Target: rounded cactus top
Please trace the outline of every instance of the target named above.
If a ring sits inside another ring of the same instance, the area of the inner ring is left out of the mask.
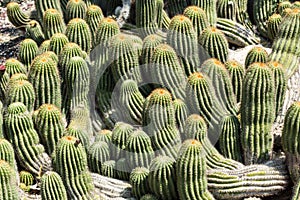
[[[235,60],[230,60],[225,63],[225,67],[229,70],[234,69],[244,69],[243,65],[237,61]]]
[[[183,15],[177,15],[175,16],[171,19],[170,26],[171,27],[179,23],[191,23],[190,19],[187,17]]]
[[[100,130],[98,133],[98,134],[103,135],[108,135],[112,134],[111,130],[107,129],[102,129],[104,130]]]
[[[248,69],[268,69],[268,65],[266,63],[258,62],[254,62],[256,63],[251,64]]]
[[[13,172],[12,174],[13,169],[9,164],[8,162],[4,160],[0,160],[0,166],[1,176],[9,176],[13,174]]]
[[[57,10],[53,8],[49,8],[51,9],[47,9],[44,13],[43,19],[44,17],[44,19],[48,19],[50,20],[53,16],[61,18],[62,17],[60,12]]]
[[[20,73],[15,73],[17,74],[13,74],[10,79],[11,83],[12,82],[19,80],[28,80],[28,78],[26,74]]]
[[[269,66],[269,67],[274,69],[275,68],[283,68],[283,65],[277,61],[271,61],[266,64]]]
[[[38,110],[40,114],[41,113],[51,113],[57,115],[61,115],[60,111],[55,105],[51,104],[44,104],[40,106]]]
[[[137,92],[138,90],[138,86],[136,82],[136,81],[129,79],[127,80],[126,80],[122,83],[121,87],[121,91],[128,92]]]
[[[204,67],[209,67],[214,66],[216,67],[225,69],[225,65],[219,60],[215,58],[209,58],[211,59],[207,59],[202,65],[202,69]]]
[[[21,114],[26,112],[27,110],[27,108],[23,103],[19,102],[15,102],[13,103],[12,103],[9,105],[7,110],[8,114]]]
[[[205,81],[205,77],[202,73],[198,72],[194,72],[196,73],[191,74],[188,79],[188,83],[191,85],[196,85],[200,82]]]
[[[8,11],[9,10],[17,8],[20,8],[19,4],[16,2],[9,2],[6,7]]]
[[[171,93],[167,90],[162,88],[158,88],[158,89],[153,90],[151,94],[150,95],[150,100],[148,101],[152,102],[156,102],[158,103],[162,100],[166,102],[170,102],[172,101],[172,97]]]
[[[186,120],[187,123],[194,122],[198,122],[202,124],[205,124],[206,126],[206,123],[204,119],[204,118],[197,114],[193,114],[189,116]]]
[[[175,163],[176,162],[174,158],[168,156],[162,155],[160,155],[156,157],[151,161],[150,170],[151,171],[156,169],[156,167],[162,168],[163,167],[169,166]]]

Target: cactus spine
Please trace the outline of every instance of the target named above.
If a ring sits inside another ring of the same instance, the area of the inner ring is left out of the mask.
[[[70,41],[68,40],[67,36],[62,33],[57,33],[53,35],[52,36],[50,39],[50,43],[49,50],[54,52],[55,54],[60,55],[60,53],[65,45],[66,44]]]
[[[148,35],[148,36],[144,38],[143,43],[142,53],[141,58],[141,62],[144,64],[150,64],[152,62],[151,59],[152,56],[157,46],[161,44],[163,42],[163,38],[155,34],[151,34],[153,35]],[[143,73],[142,75],[144,75]]]
[[[175,99],[173,102],[175,114],[176,123],[178,128],[181,134],[183,131],[183,129],[186,118],[187,119],[189,111],[187,106],[185,102],[183,100],[179,99]]]
[[[63,19],[62,15],[58,10],[54,9],[47,9],[44,14],[43,17],[43,28],[45,39],[49,39],[56,33],[64,33],[64,32],[66,28]]]
[[[88,149],[88,165],[90,170],[97,173],[102,174],[101,169],[102,164],[106,161],[110,160],[110,152],[108,144],[102,141],[100,141],[93,143]]]
[[[116,161],[114,160],[109,160],[102,163],[101,170],[102,175],[110,178],[117,178],[116,163]]]
[[[29,172],[25,171],[21,171],[19,174],[20,178],[20,183],[22,183],[26,185],[26,186],[30,186],[33,185],[34,181],[34,179],[33,175]]]
[[[65,187],[61,178],[56,172],[52,171],[47,171],[41,178],[41,196],[42,200],[46,200],[50,199],[55,200],[67,200],[67,193]]]
[[[18,59],[26,66],[26,70],[29,71],[29,68],[31,64],[37,53],[38,49],[38,47],[35,41],[31,39],[24,39],[20,44],[20,48],[18,56]]]
[[[215,26],[217,21],[217,0],[191,0],[191,5],[195,5],[203,9],[205,12],[210,26]]]
[[[132,186],[132,191],[133,195],[137,198],[139,198],[148,193],[149,189],[148,176],[149,178],[149,170],[146,168],[142,167],[138,167],[134,169],[133,169],[130,175],[130,177],[129,181]]]
[[[253,47],[248,53],[245,60],[245,66],[246,70],[251,64],[258,62],[262,63],[266,63],[266,62],[268,58],[268,54],[265,49],[264,49],[261,47]]]
[[[106,144],[110,144],[112,137],[112,131],[111,131],[107,129],[102,129],[104,130],[100,130],[95,137],[95,142],[102,141],[108,143]]]
[[[66,6],[66,17],[65,21],[68,22],[72,19],[74,18],[78,18],[85,19],[87,8],[87,7],[84,1],[82,0],[69,0]]]
[[[3,138],[1,138],[0,141],[0,160],[3,160],[7,162],[11,167],[17,171],[17,164],[15,158],[14,149],[11,143],[7,140]]]
[[[272,40],[274,40],[276,37],[279,31],[279,27],[282,21],[282,19],[281,15],[277,14],[272,14],[274,15],[270,16],[267,22],[267,29],[268,37]]]
[[[243,85],[241,107],[241,122],[242,132],[241,136],[242,146],[244,153],[244,162],[247,164],[257,163],[261,162],[270,158],[270,154],[272,150],[273,144],[273,137],[271,132],[272,124],[275,118],[275,101],[274,80],[272,72],[265,63],[255,63],[250,66],[246,73]]]
[[[236,21],[237,11],[238,13],[237,1],[235,0],[232,1],[228,0],[218,0],[217,3],[217,16],[221,18],[225,18],[230,19],[234,21]]]
[[[16,59],[12,58],[5,60],[6,74],[7,72],[10,78],[13,74],[21,73],[26,74],[27,71],[25,67],[21,62]]]
[[[43,31],[41,26],[39,22],[35,20],[31,20],[26,26],[26,36],[34,40],[37,44],[38,45],[40,45],[45,39]]]
[[[0,199],[18,200],[20,198],[18,193],[18,189],[17,182],[14,169],[5,161],[4,160],[0,160],[0,174],[1,172],[0,180],[1,190],[0,195]]]
[[[100,7],[96,5],[92,5],[87,8],[87,10],[85,20],[89,26],[92,36],[92,41],[95,41],[96,32],[99,24],[104,17],[103,13]],[[92,44],[93,46],[95,45],[93,44]]]
[[[28,24],[30,20],[28,15],[21,11],[19,4],[15,2],[10,2],[9,4],[8,2],[6,9],[7,7],[7,15],[10,22],[17,28],[23,27]]]

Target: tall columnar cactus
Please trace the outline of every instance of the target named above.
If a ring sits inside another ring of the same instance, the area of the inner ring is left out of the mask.
[[[72,19],[74,18],[78,18],[85,19],[86,14],[87,10],[87,8],[86,3],[82,0],[69,0],[66,6],[66,14],[65,21],[68,22]]]
[[[24,104],[30,112],[34,110],[34,103],[36,99],[36,97],[33,85],[29,82],[25,80],[18,80],[14,81],[10,81],[10,82],[7,88],[6,95],[6,101],[5,103],[8,107],[11,103],[16,102],[20,102]]]
[[[35,109],[37,109],[42,105],[46,103],[51,104],[53,104],[59,108],[60,108],[61,104],[60,81],[59,72],[57,66],[57,62],[53,61],[50,57],[42,55],[37,57],[36,57],[31,66],[28,77],[29,80],[32,84],[35,90],[36,99],[35,104]]]
[[[55,149],[56,145],[59,140],[63,135],[64,131],[64,124],[60,110],[54,105],[52,104],[44,104],[39,107],[39,108],[35,117],[34,123],[37,131],[42,141],[46,148],[46,152],[51,155]]]
[[[229,73],[231,79],[231,83],[233,88],[233,91],[236,97],[236,101],[239,102],[241,101],[242,95],[242,84],[245,73],[245,69],[243,65],[238,62],[234,60],[230,60],[224,64]]]
[[[183,131],[183,129],[186,118],[187,119],[189,112],[188,107],[184,101],[180,99],[175,99],[173,102],[175,114],[176,124],[181,134]]]
[[[70,42],[73,42],[79,45],[83,51],[84,51],[89,54],[90,50],[91,50],[92,40],[90,29],[88,25],[85,21],[85,20],[79,18],[75,18],[71,20],[70,20],[68,24],[67,23],[67,28],[65,33],[68,38]]]
[[[278,34],[273,43],[272,48],[272,52],[270,55],[270,60],[279,62],[283,64],[286,75],[288,79],[298,68],[299,63],[298,59],[300,54],[300,51],[298,39],[300,36],[300,32],[298,28],[300,24],[300,9],[286,9],[287,14],[286,14],[281,23]]]
[[[66,189],[63,183],[63,181],[59,174],[53,171],[47,171],[41,178],[41,192],[40,190],[42,200],[46,200],[50,199],[55,200],[67,200],[67,194]]]
[[[94,186],[92,180],[91,174],[88,170],[87,161],[87,156],[84,148],[79,139],[75,137],[71,136],[63,136],[59,141],[57,145],[54,157],[54,169],[61,177],[66,188],[68,196],[68,199],[93,199],[94,193],[93,195]]]
[[[87,10],[85,20],[89,26],[92,36],[92,41],[95,41],[96,37],[96,32],[99,24],[104,17],[103,13],[100,7],[96,5],[92,5],[87,8]],[[93,44],[92,44],[93,46],[95,45]]]
[[[274,40],[276,37],[279,31],[279,27],[282,21],[282,16],[278,14],[274,14],[270,16],[267,22],[267,29],[268,37],[272,40]]]
[[[20,183],[25,184],[23,185],[29,186],[33,185],[34,181],[34,177],[30,172],[26,171],[21,171],[19,174],[20,179]]]
[[[26,68],[21,62],[14,58],[10,58],[5,61],[6,73],[8,73],[9,77],[10,77],[14,74],[21,73],[26,74],[27,70]]]
[[[107,143],[108,144],[112,143],[111,142],[112,136],[112,131],[111,131],[107,129],[102,129],[104,130],[100,130],[96,135],[95,138],[95,142],[102,141]]]
[[[149,136],[145,132],[140,130],[135,130],[137,131],[132,132],[128,138],[127,139],[125,150],[125,157],[127,161],[130,168],[132,169],[136,167],[144,167],[148,168],[152,159],[154,158],[154,152],[151,144],[151,140]]]
[[[195,31],[199,39],[201,33],[204,29],[208,27],[208,22],[205,11],[204,10],[197,6],[189,6],[184,10],[183,14],[190,19],[193,25]]]
[[[151,63],[151,58],[155,50],[158,45],[162,44],[163,40],[163,38],[162,37],[155,34],[151,34],[144,38],[143,43],[143,47],[142,51],[141,60],[142,64],[146,64],[146,65]],[[144,75],[144,72],[141,74]],[[144,71],[148,72],[146,70],[146,69]]]
[[[150,189],[151,192],[161,199],[175,199],[178,197],[176,183],[176,174],[175,167],[176,163],[175,159],[171,158],[167,156],[158,156],[151,161],[151,164],[149,170],[149,174],[148,181]]]
[[[198,67],[199,63],[199,56],[198,51],[199,49],[197,33],[195,31],[193,27],[193,25],[189,18],[184,16],[185,15],[178,15],[172,18],[169,26],[169,30],[167,34],[167,43],[174,48],[184,67],[185,71],[188,76],[192,73],[196,71],[196,67]]]
[[[184,68],[182,67],[174,49],[170,46],[166,44],[162,44],[157,46],[153,53],[151,60],[151,65],[149,65],[149,69],[150,77],[149,82],[151,81],[164,87],[171,91],[172,95],[176,98],[185,99],[185,92],[184,90],[186,85]],[[190,73],[196,69],[193,68],[186,68],[186,73]]]
[[[19,4],[15,2],[10,2],[9,4],[8,2],[6,9],[7,7],[7,15],[10,22],[17,28],[24,28],[29,22],[30,21],[29,16],[22,11]]]
[[[63,20],[62,14],[57,10],[55,9],[47,9],[44,14],[42,20],[43,18],[43,28],[45,39],[49,39],[56,33],[64,33],[65,29],[66,29],[65,24]]]
[[[7,115],[5,119],[5,125],[6,137],[12,144],[14,148],[20,165],[29,171],[37,175],[40,173],[41,167],[43,172],[51,169],[51,161],[48,155],[44,151],[44,146],[40,144],[38,133],[35,131],[33,122],[31,116],[27,110],[26,106],[23,103],[17,102],[9,105],[7,109]]]
[[[219,60],[224,63],[225,62],[226,62],[228,58],[228,54],[229,48],[228,42],[224,34],[218,29],[214,27],[209,27],[205,29],[204,29],[201,35],[200,34],[199,42],[202,46],[212,58],[215,58]]]
[[[20,44],[20,48],[18,56],[18,60],[23,63],[26,67],[27,72],[28,71],[31,64],[36,55],[37,55],[38,47],[35,41],[31,39],[24,39]]]
[[[130,177],[129,181],[132,186],[132,194],[137,198],[139,198],[148,193],[149,189],[148,176],[149,178],[149,169],[142,167],[138,167],[134,169],[133,169],[130,175]]]
[[[282,107],[284,102],[285,96],[287,89],[287,78],[283,70],[283,65],[275,61],[276,62],[271,62],[273,61],[267,63],[267,64],[271,69],[273,72],[274,79],[275,83],[275,100],[276,114],[278,114]]]
[[[67,36],[62,33],[57,33],[53,35],[52,36],[50,39],[50,43],[49,50],[54,52],[55,54],[60,55],[60,53],[65,45],[66,44],[70,41],[68,40]]]
[[[289,108],[286,114],[284,119],[284,123],[281,140],[283,149],[287,157],[287,163],[290,175],[293,182],[296,183],[299,179],[300,175],[299,160],[299,134],[300,112],[300,103],[298,102],[294,102]]]
[[[192,114],[187,118],[182,136],[183,140],[191,139],[195,139],[199,141],[203,146],[206,157],[207,168],[210,169],[236,169],[241,167],[244,166],[240,163],[231,159],[227,159],[220,154],[212,144],[209,139],[208,136],[207,129],[207,125],[204,119],[205,118],[203,118],[196,114]]]
[[[137,28],[141,29],[139,31],[142,36],[145,37],[148,35],[156,33],[158,29],[157,12],[157,0],[136,0],[136,11],[135,9],[136,17],[136,22]]]
[[[191,200],[196,199],[215,199],[210,193],[207,188],[206,167],[206,163],[205,158],[204,149],[202,145],[199,141],[195,140],[186,140],[182,145],[180,149],[178,158],[176,160],[176,174],[177,184],[179,199]]]
[[[113,96],[112,98],[116,100],[116,106],[118,110],[119,121],[121,121],[132,124],[136,124],[138,125],[142,123],[142,119],[143,105],[145,98],[144,98],[139,90],[137,83],[135,81],[128,79],[130,80],[125,80],[121,85],[120,92]]]
[[[93,172],[97,173],[102,174],[101,169],[102,164],[106,161],[110,160],[110,151],[109,146],[106,142],[100,141],[93,143],[88,149],[88,163],[89,169]]]
[[[26,36],[32,39],[39,45],[45,40],[44,34],[41,26],[39,22],[35,20],[31,20],[26,26]]]
[[[7,162],[11,167],[17,171],[17,164],[15,158],[14,149],[11,143],[7,140],[3,138],[1,138],[0,141],[0,160],[3,160]]]
[[[18,200],[20,197],[19,198],[18,187],[14,169],[5,161],[4,160],[0,160],[0,174],[1,172],[0,180],[0,184],[2,189],[0,193],[0,199]]]
[[[205,73],[210,79],[212,83],[212,85],[215,91],[216,97],[219,101],[220,105],[225,109],[232,114],[236,114],[237,113],[236,106],[236,100],[235,96],[231,82],[230,76],[224,64],[219,61],[219,60],[213,58],[205,61],[201,66],[201,72]]]
[[[236,0],[230,1],[232,0],[218,0],[217,3],[217,16],[221,18],[225,18],[230,19],[236,21],[237,14],[238,10],[238,5]]]
[[[251,64],[258,62],[262,63],[266,63],[266,62],[268,58],[268,54],[266,50],[262,47],[256,46],[258,47],[253,47],[248,53],[245,60],[245,66],[246,70]]]
[[[205,11],[208,21],[210,25],[211,26],[215,26],[217,19],[217,0],[191,0],[191,5],[195,5],[201,8]]]
[[[241,107],[241,123],[242,131],[241,138],[245,164],[258,163],[269,159],[272,151],[273,143],[273,136],[271,130],[275,117],[276,108],[275,105],[275,87],[273,75],[271,69],[269,69],[267,65],[263,63],[255,63],[249,66],[246,72],[243,84]]]

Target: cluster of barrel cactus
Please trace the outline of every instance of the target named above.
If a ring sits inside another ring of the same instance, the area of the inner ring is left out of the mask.
[[[7,5],[7,15],[11,23],[25,32],[25,38],[20,44],[18,57],[7,59],[4,66],[0,68],[0,183],[0,200],[40,198],[44,200],[86,199],[162,199],[198,200],[207,199],[287,198],[300,199],[300,151],[298,146],[300,135],[300,102],[294,102],[286,111],[283,106],[291,103],[289,84],[299,69],[300,45],[300,1],[271,0],[124,0],[35,0],[36,13],[29,14],[22,11],[18,3],[12,2]],[[273,47],[270,55],[262,45],[251,47],[243,64],[228,57],[232,49],[258,44]],[[275,142],[274,130],[276,116],[285,114],[279,145]]]

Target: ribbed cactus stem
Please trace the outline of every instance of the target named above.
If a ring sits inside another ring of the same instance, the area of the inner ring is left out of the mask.
[[[108,143],[106,144],[110,144],[112,135],[112,131],[111,131],[107,129],[102,129],[104,130],[100,130],[96,135],[95,138],[95,142],[102,141]]]
[[[62,14],[57,10],[55,9],[47,9],[43,15],[43,28],[45,39],[50,39],[52,35],[53,35],[56,33],[64,33],[64,32],[66,28],[65,23],[64,23]]]
[[[35,3],[35,7],[37,11],[37,19],[42,20],[44,16],[48,9],[56,9],[61,16],[63,16],[64,15],[61,8],[62,8],[61,5],[62,5],[61,2],[65,1],[63,0],[62,1],[56,0],[50,0],[46,2],[47,1],[41,0],[36,0]],[[45,28],[44,26],[43,28]]]
[[[10,2],[9,4],[8,2],[6,9],[7,7],[7,15],[9,20],[16,28],[20,28],[26,26],[29,22],[30,21],[29,16],[22,11],[19,4],[15,2]]]
[[[63,181],[59,174],[53,171],[47,171],[41,178],[41,196],[42,200],[46,200],[50,199],[55,200],[67,200],[67,194],[66,189],[63,183]]]
[[[217,17],[230,19],[236,21],[237,11],[238,13],[238,8],[237,1],[235,0],[218,0],[217,3],[217,14],[219,16]]]
[[[215,26],[217,19],[217,0],[191,0],[191,5],[195,5],[201,8],[205,11],[208,21],[210,25],[211,26]]]
[[[1,139],[0,140],[0,160],[3,160],[7,162],[11,167],[17,171],[17,163],[15,159],[14,149],[11,143],[7,140],[3,138]]]
[[[39,47],[37,53],[37,55],[41,55],[41,54],[45,53],[45,52],[50,50],[50,40],[48,39],[49,40],[44,40]]]
[[[58,55],[60,55],[60,53],[65,45],[66,44],[70,41],[68,40],[67,36],[62,33],[57,33],[53,35],[52,36],[50,39],[50,43],[49,50],[52,51]]]
[[[34,179],[33,175],[29,172],[25,171],[21,171],[19,174],[20,179],[20,183],[22,183],[26,185],[26,186],[30,186],[33,185],[34,181]]]
[[[256,47],[253,47],[248,53],[246,57],[245,63],[245,67],[246,69],[252,64],[258,62],[262,63],[266,63],[266,62],[268,58],[268,54],[266,50],[262,47],[258,47],[260,46]]]
[[[18,60],[23,63],[26,67],[26,70],[29,71],[29,68],[33,60],[37,54],[38,48],[38,47],[35,41],[31,39],[24,39],[20,44],[20,48],[18,56]]]
[[[0,199],[18,200],[20,198],[19,196],[17,182],[14,169],[5,161],[4,160],[0,160],[0,175],[1,173],[0,180],[0,184],[2,188],[2,190],[0,194]]]
[[[100,141],[93,143],[88,149],[88,163],[89,169],[93,172],[97,173],[102,174],[101,167],[104,162],[110,160],[110,150],[108,144],[102,141]]]
[[[10,78],[13,74],[21,73],[26,74],[27,70],[25,66],[19,61],[16,59],[12,58],[5,60],[6,74],[7,72]]]
[[[91,33],[92,37],[92,41],[95,41],[96,37],[96,32],[99,24],[104,17],[103,13],[100,7],[96,5],[92,5],[87,8],[87,10],[85,20],[89,26]],[[92,44],[93,46],[95,45],[93,44]]]
[[[175,99],[173,102],[175,114],[176,123],[178,128],[181,134],[183,132],[184,124],[186,119],[187,119],[189,112],[188,107],[184,101],[180,99]]]
[[[26,26],[26,36],[27,36],[32,39],[39,45],[45,40],[44,34],[41,26],[39,22],[35,20],[31,20]]]
[[[276,37],[279,31],[279,27],[282,21],[282,16],[278,14],[274,14],[270,16],[267,22],[267,27],[268,37],[272,40],[274,40]]]
[[[116,163],[116,161],[114,160],[109,160],[102,163],[101,170],[102,175],[110,178],[117,178]]]
[[[130,175],[130,180],[129,178],[130,183],[132,186],[132,191],[133,195],[137,198],[139,198],[148,193],[149,189],[148,176],[149,178],[149,169],[142,167],[138,167],[134,169],[133,169]]]

